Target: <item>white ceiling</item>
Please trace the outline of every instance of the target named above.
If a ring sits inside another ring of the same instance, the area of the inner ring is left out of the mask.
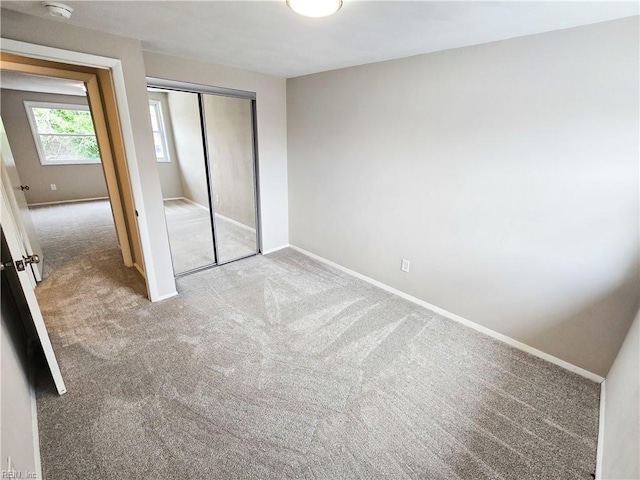
[[[7,89],[34,92],[81,96],[86,96],[83,82],[65,79],[7,71],[3,70],[0,74],[0,84],[3,89]]]
[[[293,13],[283,1],[137,1],[66,1],[74,10],[71,20],[62,20],[51,17],[40,2],[3,1],[1,7],[76,25],[140,39],[145,50],[192,58],[285,77],[292,77],[334,69],[471,45],[605,21],[639,14],[639,2],[505,1],[500,2],[420,1],[368,1],[344,0],[344,7],[334,16],[318,19],[305,18]]]

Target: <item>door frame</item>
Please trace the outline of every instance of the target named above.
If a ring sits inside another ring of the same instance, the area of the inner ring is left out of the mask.
[[[150,301],[158,301],[168,297],[159,292],[152,252],[149,225],[145,215],[137,215],[138,207],[144,205],[141,178],[138,166],[132,123],[129,113],[124,73],[121,60],[112,58],[40,45],[2,38],[1,51],[32,58],[107,70],[112,81],[110,92],[113,96],[113,102],[107,102],[106,110],[117,113],[120,125],[121,148],[125,158],[126,172],[122,172],[127,181],[122,183],[127,184],[130,190],[130,203],[136,214],[137,232],[139,236],[143,265],[136,265],[145,278]],[[167,296],[176,295],[173,293]]]
[[[127,217],[132,218],[133,211],[125,211],[123,204],[124,197],[121,186],[123,180],[117,175],[116,168],[117,160],[114,155],[112,147],[115,143],[111,137],[111,132],[118,129],[110,125],[103,107],[106,103],[106,99],[98,79],[97,70],[85,67],[71,66],[0,52],[0,69],[2,70],[76,80],[83,82],[87,91],[87,98],[93,121],[97,141],[100,151],[101,164],[106,184],[118,241],[125,266],[130,267],[134,266],[133,243],[138,240],[134,229],[129,228],[131,222],[127,222]]]

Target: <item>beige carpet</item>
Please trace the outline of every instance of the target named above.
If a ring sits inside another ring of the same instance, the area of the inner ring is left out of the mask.
[[[215,263],[209,210],[182,199],[176,200],[165,200],[165,213],[174,268],[174,273],[179,274],[197,268]],[[218,248],[218,263],[223,263],[257,253],[255,230],[240,226],[216,214],[216,221]]]
[[[41,374],[37,399],[43,468],[46,479],[271,479],[294,478],[339,479],[589,479],[594,471],[598,422],[599,386],[290,250],[251,258],[179,279],[180,296],[153,305],[144,299],[142,281],[119,263],[117,247],[96,249],[95,229],[78,222],[54,236],[53,215],[36,215],[37,229],[48,236],[42,241],[55,266],[39,288],[39,297],[69,393],[61,397],[54,394],[46,375]],[[67,250],[94,252],[77,262]]]

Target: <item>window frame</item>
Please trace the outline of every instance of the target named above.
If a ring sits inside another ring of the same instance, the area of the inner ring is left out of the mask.
[[[163,104],[162,100],[155,99],[149,98],[149,107],[153,106],[155,108],[157,124],[158,124],[159,130],[153,130],[153,121],[151,125],[152,134],[159,133],[162,140],[162,145],[165,153],[165,157],[158,157],[156,153],[156,161],[159,163],[170,163],[171,159],[168,146],[167,131],[165,125],[163,113]],[[155,138],[154,140],[154,153],[155,151]]]
[[[62,103],[39,101],[23,101],[25,108],[32,135],[33,136],[40,163],[43,166],[87,165],[94,165],[102,163],[101,158],[93,159],[92,158],[71,160],[66,160],[62,162],[47,160],[41,140],[41,135],[56,135],[54,134],[41,134],[38,130],[38,126],[33,112],[33,108],[43,108],[65,110],[87,111],[90,112],[89,106],[81,104]],[[94,134],[84,136],[93,136],[98,143],[96,132],[94,123]],[[81,136],[84,134],[66,134],[70,136]],[[60,134],[60,136],[65,136],[65,134]]]

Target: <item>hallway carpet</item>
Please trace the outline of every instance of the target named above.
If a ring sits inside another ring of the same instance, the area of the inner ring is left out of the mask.
[[[595,467],[600,386],[288,249],[266,256],[258,256],[181,278],[178,297],[153,304],[144,299],[140,280],[120,264],[117,247],[111,246],[78,261],[60,262],[38,289],[43,311],[69,392],[61,397],[55,395],[46,374],[40,374],[37,399],[43,469],[46,479],[259,479],[306,478],[331,479],[590,479]],[[96,240],[69,228],[64,234],[43,241],[49,251]],[[46,232],[39,217],[36,227]]]

